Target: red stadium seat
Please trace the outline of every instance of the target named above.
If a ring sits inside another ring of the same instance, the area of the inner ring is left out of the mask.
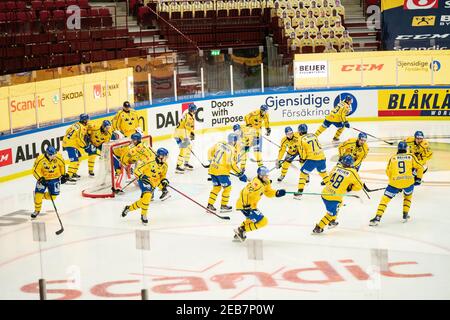
[[[19,10],[25,11],[26,9],[26,3],[23,1],[17,1],[16,4],[16,9]]]
[[[65,3],[66,3],[66,7],[68,7],[73,5],[77,5],[78,7],[78,0],[66,0]],[[82,8],[81,5],[80,7]]]
[[[32,9],[36,11],[41,10],[43,9],[43,5],[42,1],[36,0],[35,0],[31,2]]]
[[[13,1],[8,1],[6,4],[6,9],[9,11],[14,11],[16,8],[16,3]]]
[[[56,8],[54,3],[53,0],[44,0],[43,2],[43,6],[45,10],[49,10],[50,11]]]
[[[66,4],[64,0],[55,0],[54,4],[56,9],[65,10],[66,8]]]
[[[78,3],[81,9],[82,8],[86,9],[90,8],[90,6],[88,2],[88,0],[78,0]]]

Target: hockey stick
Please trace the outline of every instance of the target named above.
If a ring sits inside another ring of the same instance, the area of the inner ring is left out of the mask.
[[[53,197],[50,193],[50,198],[56,213],[58,219],[61,227],[62,228],[54,233],[57,235],[59,235],[64,232],[64,228],[60,218],[55,204],[53,198]]]
[[[294,192],[286,192],[286,194],[294,194],[311,195],[329,196],[338,196],[347,197],[351,197],[359,199],[361,198],[357,195],[347,194],[336,194],[318,193],[310,193],[300,192],[302,193]]]
[[[353,127],[350,127],[354,130],[359,132],[364,133],[371,137],[384,142],[390,145],[394,145],[394,142],[390,142],[386,140],[376,137],[368,133]]]
[[[228,216],[221,216],[208,209],[204,206],[202,205],[198,202],[180,191],[170,185],[166,186],[170,188],[184,197],[188,199],[196,204],[207,211],[208,212],[216,216],[221,219],[226,220],[230,220],[230,217]]]
[[[189,149],[192,154],[199,162],[204,168],[209,168],[209,165],[206,165],[202,163],[202,162],[193,151],[192,148],[189,148]]]
[[[364,183],[364,190],[368,192],[373,192],[383,190],[387,189],[385,188],[387,187],[373,189],[369,189]]]

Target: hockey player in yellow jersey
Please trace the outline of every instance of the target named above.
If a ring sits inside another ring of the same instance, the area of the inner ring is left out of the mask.
[[[123,133],[124,137],[129,137],[136,132],[139,126],[139,117],[137,111],[133,110],[129,102],[125,101],[123,104],[123,109],[117,112],[112,121],[113,130],[118,130]]]
[[[270,123],[269,124],[268,105],[261,105],[260,109],[249,113],[244,118],[246,125],[247,126],[255,129],[255,137],[253,141],[254,152],[255,156],[258,166],[262,166],[262,138],[261,129],[264,123],[266,130],[266,136],[269,136],[271,132]]]
[[[298,150],[300,137],[299,133],[294,133],[292,127],[285,127],[285,137],[282,138],[278,155],[276,167],[277,169],[281,168],[281,174],[277,181],[280,182],[284,179],[290,166],[291,166],[292,162],[297,155],[299,155],[299,148]],[[283,155],[285,157],[283,160]]]
[[[62,143],[63,149],[67,152],[70,162],[68,169],[68,174],[71,179],[77,179],[82,178],[77,174],[80,163],[81,151],[85,149],[88,145],[87,141],[88,141],[87,131],[88,127],[89,115],[85,114],[81,114],[78,122],[71,125],[67,130]]]
[[[353,100],[352,96],[346,96],[344,100],[338,103],[331,112],[325,119],[323,123],[317,130],[315,134],[318,138],[320,134],[321,134],[328,128],[332,125],[338,128],[333,139],[334,143],[338,141],[340,136],[344,130],[344,128],[348,128],[350,127],[349,123],[347,119],[347,115],[351,112]]]
[[[120,159],[121,163],[126,166],[137,163],[139,161],[147,163],[155,159],[155,152],[151,148],[151,147],[142,141],[142,135],[138,132],[136,132],[131,135],[131,143],[127,151],[123,153]]]
[[[424,174],[427,170],[426,163],[430,160],[432,156],[432,152],[428,142],[424,139],[424,135],[422,131],[416,131],[413,137],[409,137],[405,139],[408,146],[409,153],[414,154],[419,162],[424,168]]]
[[[66,173],[64,158],[59,154],[53,146],[49,146],[45,151],[45,153],[38,156],[35,161],[33,167],[33,176],[37,179],[34,195],[34,213],[31,214],[31,218],[35,218],[40,214],[43,199],[49,200],[56,199],[60,192],[60,183],[63,184],[70,180]]]
[[[357,171],[353,168],[354,164],[353,156],[349,155],[345,155],[341,160],[340,164],[334,167],[330,173],[331,178],[329,184],[325,186],[322,192],[322,200],[326,208],[326,213],[313,230],[313,234],[318,234],[323,232],[324,228],[328,225],[328,228],[335,228],[339,223],[336,221],[338,212],[341,206],[344,194],[348,191],[360,191],[365,185],[362,183]]]
[[[175,132],[174,137],[180,149],[180,151],[177,160],[176,173],[184,174],[185,170],[193,170],[193,166],[189,164],[190,157],[191,153],[191,141],[195,139],[195,113],[198,107],[192,103],[188,107],[188,112],[185,113],[177,126]]]
[[[400,141],[398,145],[398,150],[397,154],[391,157],[387,166],[386,173],[389,179],[389,183],[381,200],[378,206],[376,215],[370,222],[369,226],[376,226],[379,224],[388,204],[395,195],[400,192],[403,192],[403,221],[407,222],[409,218],[409,213],[414,187],[420,185],[424,169],[414,154],[408,153],[408,147],[406,142]],[[414,171],[416,171],[416,175],[414,175]]]
[[[317,138],[314,134],[308,134],[308,128],[306,124],[300,124],[298,130],[300,134],[299,151],[300,159],[303,159],[304,161],[300,174],[298,186],[298,191],[294,195],[294,199],[300,200],[305,186],[309,178],[309,174],[315,169],[317,170],[319,174],[322,178],[325,185],[329,183],[329,178],[326,169],[326,158],[321,146],[320,145]]]
[[[250,127],[246,126],[241,126],[238,124],[233,125],[233,132],[238,135],[239,139],[238,143],[236,145],[236,152],[238,160],[237,162],[242,172],[246,169],[247,158],[247,154],[250,150],[250,148],[253,144],[256,137],[256,130]]]
[[[207,173],[211,176],[213,187],[209,196],[207,208],[215,213],[216,209],[214,206],[219,193],[223,188],[220,211],[223,212],[228,212],[232,210],[232,207],[228,205],[231,189],[230,172],[234,171],[242,182],[247,182],[247,178],[242,170],[240,170],[237,164],[237,156],[235,148],[239,138],[237,134],[231,132],[228,136],[228,143],[224,142],[219,142],[209,149],[208,154],[208,160],[211,162]]]
[[[102,149],[102,145],[110,141],[112,134],[112,123],[108,120],[104,120],[100,126],[98,125],[89,124],[87,130],[87,138],[88,144],[85,149],[85,150],[88,155],[88,167],[90,176],[94,176],[94,172],[95,158],[99,155],[98,151]]]
[[[148,222],[147,214],[153,191],[158,187],[166,189],[170,182],[166,178],[168,167],[167,160],[169,153],[165,148],[158,148],[155,159],[149,162],[145,162],[141,164],[135,169],[134,174],[138,179],[138,183],[142,193],[140,199],[130,205],[125,206],[122,212],[122,217],[124,217],[131,211],[141,209],[141,221],[145,226]]]
[[[339,155],[339,159],[342,159],[346,155],[351,155],[354,160],[354,166],[357,171],[359,171],[362,161],[367,157],[369,150],[367,143],[367,134],[362,132],[358,134],[358,138],[351,138],[346,141],[342,143],[338,146]]]
[[[234,230],[235,233],[234,240],[239,241],[245,241],[247,232],[253,231],[265,227],[268,222],[267,218],[261,213],[257,207],[258,203],[263,195],[270,197],[283,197],[286,193],[285,189],[274,190],[271,186],[271,182],[269,178],[269,170],[264,166],[262,166],[257,168],[257,177],[253,178],[241,191],[236,204],[236,209],[242,212],[246,218],[237,229]]]

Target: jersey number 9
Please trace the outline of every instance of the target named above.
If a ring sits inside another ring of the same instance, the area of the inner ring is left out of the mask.
[[[400,161],[398,162],[399,174],[404,174],[406,172],[406,168],[405,163],[404,161]]]

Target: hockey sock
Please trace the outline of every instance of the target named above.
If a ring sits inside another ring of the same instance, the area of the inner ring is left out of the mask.
[[[35,212],[39,213],[41,211],[42,205],[42,200],[44,196],[44,194],[42,193],[37,193],[37,191],[34,195]]]
[[[381,217],[384,213],[386,209],[387,205],[391,200],[391,198],[390,198],[385,195],[383,195],[380,202],[378,206],[376,215]]]
[[[254,152],[256,160],[258,167],[263,166],[262,159],[262,153],[260,151],[256,151]]]
[[[264,227],[268,224],[268,219],[265,217],[264,216],[261,220],[256,223],[255,223],[248,219],[245,220],[241,225],[245,230],[247,232],[253,231]]]
[[[326,214],[321,220],[318,224],[319,227],[322,228],[322,229],[332,221],[334,221],[336,218],[332,216],[328,213],[326,213]]]
[[[210,193],[208,201],[208,204],[214,205],[214,204],[216,201],[218,194],[220,191],[221,190],[221,186],[214,186]]]
[[[408,214],[410,209],[411,204],[412,194],[408,195],[404,195],[403,204],[403,212],[404,214]]]
[[[224,188],[222,193],[221,206],[226,206],[228,204],[231,191],[231,186],[228,186]]]
[[[93,155],[89,155],[88,158],[88,168],[89,172],[93,172],[94,170],[94,168],[96,157],[98,155],[94,154]]]
[[[78,161],[74,162],[70,162],[69,166],[68,167],[68,172],[69,176],[73,176],[73,174],[76,174],[78,170],[80,163],[79,159]]]
[[[190,147],[186,148],[185,147],[184,162],[185,163],[189,163],[191,155]]]
[[[340,137],[344,130],[344,128],[339,128],[336,132],[334,138],[335,139],[337,140]]]
[[[323,181],[325,184],[326,186],[329,182],[329,177],[327,173],[325,172],[319,172],[319,175],[322,177]]]
[[[54,201],[56,199],[56,195],[50,196],[50,194],[48,191],[44,193],[44,197],[43,198],[47,200],[51,200],[51,196],[52,197]]]
[[[290,162],[286,161],[285,160],[282,164],[281,170],[281,174],[282,176],[286,176],[288,170],[291,164]]]
[[[145,218],[147,215],[148,208],[151,198],[151,192],[145,192],[141,197],[141,198],[132,204],[129,209],[131,211],[137,210],[139,208],[141,209],[141,213]]]
[[[308,178],[308,175],[302,172],[301,171],[298,185],[298,189],[301,190],[303,190],[305,185]]]
[[[186,149],[187,148],[180,148],[180,150],[177,160],[177,166],[179,167],[183,167],[184,165],[184,157]]]
[[[328,127],[324,127],[322,124],[317,130],[315,133],[315,134],[317,137],[323,133],[327,128]]]

